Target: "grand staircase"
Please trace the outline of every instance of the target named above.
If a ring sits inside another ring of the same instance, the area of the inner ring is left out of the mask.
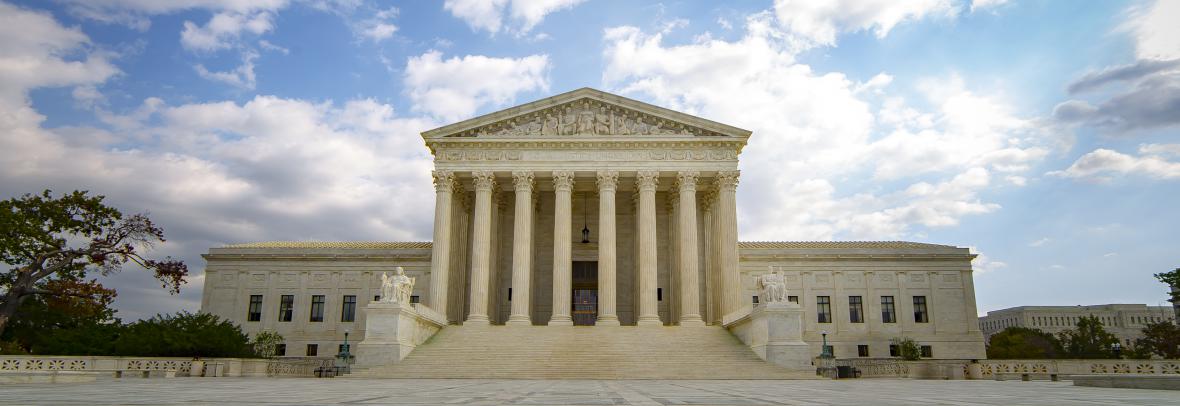
[[[482,326],[447,326],[397,364],[352,370],[350,377],[363,378],[495,378],[518,379],[815,379],[813,371],[790,371],[764,361],[722,327],[614,327]]]

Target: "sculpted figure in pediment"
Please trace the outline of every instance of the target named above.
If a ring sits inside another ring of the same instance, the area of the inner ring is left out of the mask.
[[[583,109],[578,113],[577,117],[576,134],[594,134],[594,123],[595,117],[594,112],[589,109],[587,105],[582,105]]]
[[[553,115],[552,111],[547,111],[544,117],[544,121],[541,130],[541,135],[558,135],[560,131],[560,122],[558,117]]]
[[[610,112],[608,112],[605,106],[600,106],[597,113],[595,115],[595,120],[594,133],[600,135],[612,134],[611,127],[612,117]]]
[[[560,116],[561,122],[561,135],[572,135],[577,133],[577,117],[576,113],[572,107],[566,106]]]

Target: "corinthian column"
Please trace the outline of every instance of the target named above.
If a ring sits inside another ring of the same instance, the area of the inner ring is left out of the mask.
[[[571,270],[571,193],[574,182],[574,173],[570,171],[554,171],[553,176],[553,181],[555,192],[553,278],[553,310],[549,325],[558,325],[567,326],[572,325],[571,310],[572,279]]]
[[[620,324],[617,316],[616,303],[617,292],[616,287],[616,229],[615,196],[618,179],[618,171],[605,170],[597,172],[597,184],[599,192],[599,213],[598,290],[598,316],[595,325],[616,326]]]
[[[447,171],[434,171],[433,176],[436,193],[436,197],[431,264],[430,292],[427,305],[433,310],[445,318],[447,314],[447,298],[448,282],[451,247],[451,228],[452,198],[455,180],[453,172]]]
[[[515,208],[513,241],[511,313],[507,325],[531,325],[530,314],[530,294],[532,247],[532,194],[534,175],[532,171],[513,171],[513,177],[515,192]]]
[[[745,303],[741,297],[740,277],[738,263],[736,201],[736,190],[740,171],[719,171],[716,177],[718,199],[717,206],[718,264],[720,275],[722,298],[722,312],[723,321],[733,321],[724,319],[737,310]]]
[[[679,218],[678,235],[680,262],[680,302],[681,306],[680,321],[680,326],[704,326],[703,320],[700,315],[699,297],[700,297],[698,266],[696,184],[699,173],[695,171],[680,171],[677,178],[677,187],[679,194]]]
[[[472,258],[469,313],[465,324],[484,325],[490,324],[487,310],[490,267],[491,207],[492,194],[495,187],[495,174],[491,171],[474,171],[472,175],[476,193],[476,198],[474,212]]]
[[[637,176],[637,188],[640,196],[639,209],[639,298],[639,315],[637,324],[641,326],[657,326],[662,325],[658,313],[656,292],[657,286],[657,257],[655,195],[659,175],[659,171],[638,171]]]

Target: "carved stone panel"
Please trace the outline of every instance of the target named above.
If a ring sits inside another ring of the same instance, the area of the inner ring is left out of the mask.
[[[620,135],[624,136],[663,135],[721,136],[719,133],[630,109],[587,98],[583,98],[542,110],[510,118],[457,133],[449,137],[513,137],[591,135]]]

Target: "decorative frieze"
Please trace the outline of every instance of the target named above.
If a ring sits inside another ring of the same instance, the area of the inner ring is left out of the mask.
[[[591,135],[653,136],[666,135],[725,136],[713,131],[689,125],[653,115],[587,98],[583,98],[549,108],[517,116],[459,132],[448,137],[521,137]]]

